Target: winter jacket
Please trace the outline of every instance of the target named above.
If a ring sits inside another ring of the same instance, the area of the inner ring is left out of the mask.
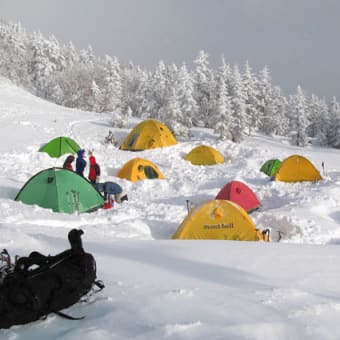
[[[73,160],[74,162],[75,157],[73,155],[69,155],[66,159],[63,165],[63,168],[66,169],[73,171],[74,170],[72,164]]]
[[[114,194],[113,195],[122,193],[122,187],[118,184],[114,182],[105,182],[104,185],[104,193],[110,194]]]
[[[63,168],[66,169],[73,171],[74,171],[73,167],[71,163],[68,163],[64,164]]]
[[[77,152],[77,156],[78,156],[76,160],[76,172],[83,177],[84,177],[84,170],[86,166],[87,163],[85,159],[84,158],[85,154],[85,150],[82,149]]]
[[[96,161],[96,159],[92,154],[89,158],[90,166],[88,178],[92,183],[96,183],[97,179],[100,175],[100,168]]]
[[[96,187],[98,191],[106,193],[111,195],[120,194],[122,193],[122,187],[118,184],[117,183],[108,181],[109,182],[100,183],[96,183],[95,186]]]

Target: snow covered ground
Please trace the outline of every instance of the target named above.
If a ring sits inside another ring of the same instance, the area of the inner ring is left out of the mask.
[[[99,278],[104,281],[106,288],[96,296],[94,303],[76,304],[66,311],[72,315],[86,315],[85,320],[69,321],[52,314],[45,320],[0,331],[0,339],[152,339],[340,339],[340,334],[340,273],[338,265],[340,254],[340,167],[339,150],[313,147],[301,148],[291,146],[286,139],[266,137],[259,135],[248,138],[241,144],[217,141],[211,130],[195,129],[192,140],[180,140],[176,146],[132,153],[103,144],[104,137],[110,128],[121,141],[138,121],[132,119],[127,129],[112,129],[108,115],[63,108],[44,101],[0,79],[0,169],[0,249],[6,248],[11,254],[28,255],[33,249],[50,255],[68,248],[67,233],[72,228],[82,228],[85,232],[83,239],[85,249],[96,257]],[[129,201],[114,205],[113,209],[78,215],[67,215],[13,201],[15,196],[28,179],[41,170],[55,166],[62,166],[64,158],[54,159],[36,150],[53,138],[62,135],[69,136],[87,150],[93,150],[102,171],[101,181],[114,181],[120,184],[129,197]],[[271,228],[271,242],[193,241],[177,241],[169,239],[187,214],[187,199],[194,205],[214,198],[221,188],[231,180],[239,180],[247,184],[262,202],[262,208],[251,215],[258,228]],[[293,154],[307,156],[320,171],[325,179],[317,183],[300,183],[292,184],[272,181],[258,169],[269,158],[283,159]],[[134,183],[115,177],[118,170],[133,157],[147,158],[158,166],[167,179],[161,180],[147,180]],[[183,159],[184,155],[200,143],[213,146],[231,160],[226,163],[214,166],[195,166]],[[325,164],[325,174],[321,168],[322,160]]]

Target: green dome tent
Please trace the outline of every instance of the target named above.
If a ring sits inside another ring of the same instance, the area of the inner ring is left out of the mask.
[[[48,153],[50,157],[57,158],[65,154],[74,154],[81,149],[80,148],[80,147],[72,138],[62,136],[60,137],[55,138],[43,146],[39,149],[39,152],[44,152]]]
[[[270,159],[264,163],[260,169],[260,171],[264,173],[269,176],[274,176],[277,170],[280,166],[282,162],[278,159]]]
[[[71,213],[76,212],[87,212],[103,206],[104,202],[104,198],[95,188],[91,183],[76,173],[66,169],[56,168],[51,168],[42,171],[36,174],[28,180],[17,195],[14,201],[20,201],[26,204],[35,205],[45,208],[51,209],[55,212]]]

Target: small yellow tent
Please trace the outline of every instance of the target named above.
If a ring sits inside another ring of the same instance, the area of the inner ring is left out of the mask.
[[[274,179],[278,181],[290,182],[311,181],[318,181],[322,179],[322,178],[319,172],[309,160],[302,156],[296,155],[292,155],[284,160],[278,169],[275,174]]]
[[[164,179],[163,175],[156,165],[149,161],[141,158],[134,158],[126,163],[120,170],[117,175],[117,177],[127,179],[131,181],[135,182],[139,180],[150,179]]]
[[[212,147],[203,145],[196,147],[189,152],[185,157],[185,161],[186,160],[190,161],[193,165],[214,165],[220,163],[224,163],[224,158],[221,153]]]
[[[125,139],[120,147],[121,150],[142,151],[140,150],[150,149],[169,146],[177,144],[176,138],[174,136],[167,126],[160,122],[156,120],[150,119],[151,120],[146,120],[140,123],[136,126],[133,129]]]
[[[255,225],[245,210],[235,203],[228,200],[211,200],[200,205],[192,209],[178,228],[172,239],[198,239],[221,240],[232,240],[253,241],[264,240],[264,237],[261,231],[257,230]]]

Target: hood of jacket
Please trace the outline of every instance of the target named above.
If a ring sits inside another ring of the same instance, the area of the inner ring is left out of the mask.
[[[89,158],[90,165],[95,165],[96,163],[96,159],[92,154]]]
[[[78,157],[83,157],[85,153],[85,150],[83,149],[81,149],[78,151],[77,152]]]

